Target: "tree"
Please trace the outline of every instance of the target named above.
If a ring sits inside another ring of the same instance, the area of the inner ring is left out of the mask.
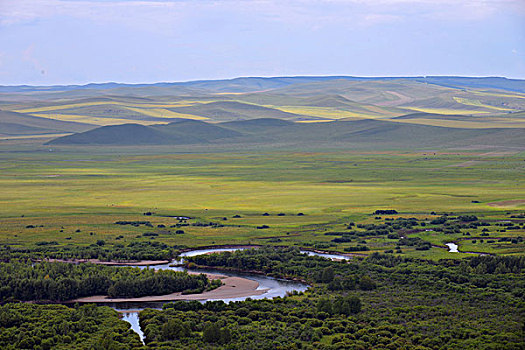
[[[324,312],[330,314],[332,314],[333,310],[331,301],[327,297],[323,297],[321,298],[320,298],[317,304],[317,311],[320,312]]]
[[[348,304],[350,313],[355,314],[359,313],[361,310],[361,306],[362,306],[360,298],[356,296],[349,296],[346,301]]]
[[[171,319],[162,326],[162,338],[165,340],[174,340],[190,336],[190,331],[188,326],[179,319]]]
[[[205,323],[203,331],[203,340],[206,342],[211,343],[215,343],[219,341],[221,337],[221,335],[220,328],[215,323],[211,323],[209,321]]]
[[[222,344],[228,344],[231,340],[231,333],[229,329],[227,328],[223,328],[220,330],[220,334],[219,343]]]
[[[330,266],[325,268],[324,268],[321,275],[321,279],[323,283],[330,283],[334,278],[334,271],[332,267]]]
[[[368,276],[362,276],[359,281],[359,288],[362,290],[371,290],[376,288],[376,285],[374,281]]]

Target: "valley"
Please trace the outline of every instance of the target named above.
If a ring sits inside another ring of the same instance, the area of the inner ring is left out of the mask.
[[[524,166],[525,148],[525,86],[523,81],[500,78],[424,77],[405,78],[285,77],[136,85],[116,84],[43,87],[0,87],[0,302],[0,347],[10,349],[358,349],[519,349],[523,347],[525,196]]]

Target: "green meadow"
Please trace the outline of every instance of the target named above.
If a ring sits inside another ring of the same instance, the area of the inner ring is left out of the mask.
[[[445,213],[477,215],[482,221],[499,222],[525,211],[525,183],[523,175],[524,153],[475,151],[368,151],[314,150],[292,151],[253,150],[238,151],[222,149],[157,147],[108,149],[97,147],[80,148],[6,145],[0,155],[0,207],[0,244],[17,247],[34,245],[44,241],[55,241],[59,245],[88,245],[102,239],[108,244],[123,244],[135,241],[154,240],[172,245],[193,247],[217,244],[247,244],[294,245],[340,251],[353,246],[366,244],[369,248],[364,254],[397,248],[395,242],[383,236],[367,237],[349,242],[335,244],[326,232],[344,232],[349,222],[365,224],[383,222],[386,218],[407,217],[431,220]],[[523,243],[497,242],[500,237],[515,238],[524,235],[523,229],[501,232],[493,228],[484,242],[471,243],[481,232],[481,227],[472,230],[449,234],[420,230],[409,237],[420,237],[436,246],[452,241],[458,243],[461,251],[513,254],[522,253],[525,247]],[[427,251],[419,251],[404,246],[400,255],[429,258],[461,257],[467,254],[451,254],[444,248],[434,247]],[[190,225],[182,228],[185,234],[174,234],[175,229],[169,227],[180,222],[172,216],[188,216]],[[153,227],[116,225],[116,221],[150,221]],[[400,214],[377,217],[372,213],[379,209],[396,209]],[[199,226],[190,224],[215,222],[215,226]],[[144,212],[153,212],[152,216],[143,216]],[[149,231],[157,236],[144,236]]]

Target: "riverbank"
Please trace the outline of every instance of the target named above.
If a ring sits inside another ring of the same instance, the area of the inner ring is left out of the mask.
[[[153,296],[147,296],[135,298],[110,298],[107,296],[93,296],[80,298],[68,301],[68,303],[113,303],[136,302],[157,302],[181,300],[198,300],[221,299],[228,299],[257,296],[266,293],[267,289],[258,289],[259,283],[250,279],[239,277],[233,277],[217,274],[212,274],[206,273],[208,279],[220,279],[224,285],[212,290],[197,294],[191,294],[173,293],[165,295]],[[199,274],[198,272],[188,271],[191,274]]]
[[[263,247],[260,245],[209,245],[207,246],[203,246],[188,248],[184,248],[179,250],[180,253],[186,253],[194,251],[206,250],[211,249],[250,249]]]
[[[120,260],[102,261],[98,259],[43,259],[37,261],[54,262],[58,262],[78,264],[83,263],[90,263],[99,265],[116,266],[149,266],[166,264],[171,262],[171,260],[139,260],[135,261],[131,260]]]

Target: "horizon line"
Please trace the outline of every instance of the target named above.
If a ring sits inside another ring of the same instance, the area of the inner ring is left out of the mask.
[[[73,83],[69,84],[65,83],[60,84],[46,85],[17,84],[13,85],[0,85],[0,87],[12,87],[10,88],[21,87],[46,88],[51,87],[85,87],[91,85],[105,85],[110,84],[129,85],[133,86],[142,85],[173,84],[180,84],[206,82],[223,81],[231,81],[241,79],[268,79],[291,78],[345,78],[368,79],[415,79],[419,78],[423,79],[430,78],[460,78],[483,79],[495,78],[518,81],[525,81],[525,78],[512,78],[504,76],[490,75],[485,76],[442,75],[415,75],[383,76],[369,76],[347,75],[284,75],[282,76],[240,76],[229,78],[205,79],[186,80],[176,81],[139,82],[133,83],[127,82],[107,81],[101,82]]]

